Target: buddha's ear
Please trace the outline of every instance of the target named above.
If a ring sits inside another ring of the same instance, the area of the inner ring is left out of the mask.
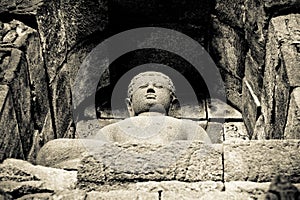
[[[135,115],[134,111],[132,107],[132,102],[130,98],[126,98],[125,100],[129,114],[130,117],[136,116]]]
[[[171,101],[169,110],[168,115],[173,117],[177,117],[181,116],[180,109],[180,105],[179,101],[175,95],[173,94],[171,94]]]

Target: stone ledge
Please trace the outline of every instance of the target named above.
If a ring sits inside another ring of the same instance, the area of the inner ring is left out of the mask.
[[[165,146],[160,145],[140,144],[125,144],[121,145],[111,144],[105,144],[98,148],[97,152],[87,156],[82,160],[78,172],[78,185],[80,189],[97,190],[101,190],[107,186],[104,185],[123,184],[135,182],[154,181],[164,181],[177,180],[190,182],[205,181],[222,181],[222,145],[209,145],[199,142],[177,141]]]
[[[299,152],[300,144],[300,140],[267,140],[263,141],[242,141],[234,143],[224,143],[224,173],[225,181],[245,181],[264,182],[268,182],[272,180],[277,174],[284,174],[290,177],[292,182],[296,183],[300,182],[300,156]]]

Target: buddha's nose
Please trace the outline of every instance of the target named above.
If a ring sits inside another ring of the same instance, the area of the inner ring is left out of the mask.
[[[154,87],[153,83],[149,83],[147,90],[147,93],[155,93]]]

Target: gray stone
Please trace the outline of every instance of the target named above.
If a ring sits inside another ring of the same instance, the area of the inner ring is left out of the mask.
[[[212,39],[212,47],[215,57],[214,61],[216,62],[218,66],[224,69],[237,77],[241,79],[244,77],[244,64],[245,60],[246,48],[245,42],[243,36],[238,35],[234,29],[222,23],[216,18],[214,16],[213,21],[213,32],[214,36]]]
[[[290,87],[297,86],[298,76],[297,70],[295,68],[298,62],[297,59],[298,58],[295,46],[290,44],[299,37],[293,29],[296,29],[297,25],[296,16],[292,15],[283,16],[274,18],[270,21],[268,39],[266,50],[265,75],[262,99],[262,107],[265,123],[265,131],[267,138],[283,138],[284,129],[286,122],[290,92]],[[282,26],[287,20],[288,24]]]
[[[24,156],[26,157],[31,147],[31,138],[33,134],[33,125],[31,121],[32,120],[31,115],[31,97],[29,81],[27,65],[26,61],[23,54],[20,50],[13,48],[1,48],[0,51],[6,54],[10,54],[9,62],[8,66],[3,66],[2,70],[4,71],[4,76],[2,82],[10,87],[13,101],[13,105],[15,110],[21,139]]]
[[[266,27],[269,21],[269,17],[266,13],[263,6],[263,2],[261,1],[245,1],[244,3],[245,13],[244,24],[245,38],[249,46],[250,51],[252,56],[257,64],[259,65],[257,69],[258,71],[263,66],[265,54],[266,30],[265,26]]]
[[[207,126],[206,131],[211,140],[212,143],[222,143],[224,140],[224,136],[223,123],[213,122],[208,122]]]
[[[177,119],[173,117],[172,113],[177,111],[179,106],[179,101],[175,93],[175,87],[170,77],[158,71],[145,71],[136,75],[132,78],[128,87],[128,92],[126,102],[130,117],[114,124],[108,125],[100,130],[94,138],[109,142],[117,142],[121,143],[136,142],[162,144],[165,144],[175,140],[201,140],[210,143],[210,139],[204,129],[195,122],[191,120],[181,119]],[[205,112],[200,113],[205,110],[205,102],[201,102],[202,109],[198,109],[200,106],[194,107],[195,113],[193,112],[188,115],[190,118],[203,116]],[[184,104],[180,117],[185,117],[186,113],[183,111],[191,110],[191,107]]]
[[[91,152],[93,148],[98,148],[96,147],[102,145],[103,142],[96,140],[89,140],[67,139],[56,139],[50,141],[43,146],[39,152],[37,157],[36,162],[39,165],[50,167],[65,169],[72,170],[77,170],[79,164],[81,160],[84,156],[84,154]]]
[[[201,102],[199,102],[198,105],[185,104],[181,105],[180,106],[180,110],[179,110],[177,115],[175,114],[174,118],[183,118],[197,120],[202,120],[206,119],[206,113],[205,102],[203,101]]]
[[[229,119],[242,119],[242,116],[240,112],[224,102],[218,99],[211,99],[210,102],[207,102],[208,118],[209,119],[224,119],[222,120]]]
[[[36,18],[37,16],[38,29],[40,36],[45,60],[45,64],[47,69],[47,73],[51,82],[52,82],[63,62],[65,61],[67,53],[67,41],[63,15],[62,11],[60,9],[60,1],[45,1],[43,5],[38,9]]]
[[[205,193],[215,191],[222,191],[224,188],[224,184],[221,182],[210,181],[192,182],[170,181],[163,181],[157,182],[153,181],[150,181],[146,182],[138,182],[136,183],[131,187],[128,188],[143,192],[156,192],[161,191],[163,195],[167,192],[173,192],[178,194],[187,195],[188,193],[192,193],[195,195],[197,192],[197,195],[202,195]]]
[[[300,179],[299,174],[299,164],[300,160],[299,149],[299,140],[268,140],[264,141],[247,141],[243,142],[241,141],[233,143],[224,143],[224,177],[226,182],[233,181],[242,181],[267,182],[272,180],[276,175],[281,174],[291,177],[291,181],[294,183],[298,183]]]
[[[97,120],[99,119],[96,119],[92,120],[82,120],[76,123],[76,138],[84,138],[95,135],[100,129],[106,126],[115,122],[115,120],[113,119],[105,119]]]
[[[237,27],[241,29],[245,28],[244,27],[245,19],[246,15],[245,10],[246,10],[245,5],[245,1],[241,0],[217,0],[215,5],[216,15],[219,19],[219,20],[227,23],[232,25],[233,27]]]
[[[5,192],[11,195],[15,199],[25,195],[35,193],[40,193],[47,192],[49,193],[54,191],[48,189],[44,186],[42,181],[26,181],[22,182],[8,181],[1,181],[0,183],[0,187]]]
[[[220,69],[220,72],[223,78],[226,90],[226,97],[229,104],[232,105],[239,111],[243,110],[242,109],[242,80],[239,78],[238,78],[230,73],[225,71],[225,70]]]
[[[12,95],[10,91],[8,86],[2,85],[0,85],[0,111],[1,109],[0,118],[0,132],[2,133],[0,136],[0,161],[2,161],[6,158],[11,157],[24,159],[24,155],[22,147],[21,139],[20,134],[18,127],[18,123],[13,103]]]
[[[224,139],[225,141],[240,140],[249,140],[249,136],[244,123],[242,122],[227,122],[225,123],[224,124]]]
[[[243,113],[243,119],[248,132],[249,138],[253,138],[252,137],[254,133],[254,129],[257,121],[261,113],[261,105],[259,100],[254,91],[246,79],[244,79],[243,82]]]
[[[30,81],[33,97],[32,96],[33,102],[33,110],[34,116],[33,116],[35,123],[36,127],[40,132],[43,128],[44,122],[48,113],[50,108],[49,101],[49,93],[48,89],[47,84],[46,72],[44,68],[44,61],[42,53],[42,49],[40,45],[40,41],[38,32],[28,27],[27,26],[28,30],[23,33],[27,35],[25,55],[28,66]]]
[[[93,0],[84,1],[80,1],[64,0],[66,1],[61,1],[59,9],[62,13],[63,20],[62,21],[65,28],[65,32],[68,46],[68,49],[70,49],[76,44],[87,38],[87,36],[94,34],[92,33],[100,32],[106,29],[108,22],[108,1],[106,0],[93,1]]]
[[[289,109],[288,114],[287,123],[285,128],[284,137],[286,139],[300,139],[300,87],[298,87],[293,90],[290,97]]]
[[[298,188],[290,182],[289,177],[281,174],[276,176],[275,176],[271,183],[269,188],[266,194],[266,199],[275,199],[273,200],[282,199],[294,199],[296,200],[300,198],[300,194]]]
[[[43,128],[39,135],[42,142],[40,143],[45,144],[50,141],[54,139],[55,139],[55,134],[53,128],[53,121],[52,119],[50,110],[49,110],[46,116],[43,126]]]
[[[20,200],[47,200],[51,199],[51,195],[54,193],[44,192],[43,193],[29,194],[23,196],[17,199]]]
[[[86,192],[82,190],[77,190],[77,189],[75,190],[69,190],[61,191],[57,192],[50,197],[49,199],[52,200],[71,200],[69,199],[76,200],[85,200],[87,196]]]
[[[286,70],[289,86],[295,87],[296,86],[300,86],[300,73],[298,72],[300,59],[299,56],[299,51],[297,51],[297,47],[295,42],[299,42],[300,38],[300,34],[298,31],[300,27],[300,23],[299,20],[300,14],[288,14],[290,15],[279,16],[272,19],[270,23],[274,28],[276,42],[281,44],[280,48],[282,55],[282,59],[284,66]]]
[[[10,195],[6,193],[1,189],[0,190],[0,199],[7,200],[13,200],[13,197]]]
[[[225,182],[225,190],[227,191],[241,193],[246,193],[260,196],[266,193],[267,192],[270,185],[270,182],[259,183],[255,182],[247,181],[233,181],[229,182]]]
[[[262,97],[261,96],[261,89],[262,91],[264,77],[263,76],[263,68],[264,70],[263,64],[259,63],[255,57],[254,56],[252,51],[250,50],[249,50],[246,56],[245,61],[245,77],[247,80],[249,84],[253,89],[253,90],[258,98]]]
[[[103,31],[107,24],[107,1],[96,1],[98,2],[90,1],[78,1],[74,2],[70,1],[45,1],[43,5],[38,9],[37,16],[38,27],[41,37],[41,41],[43,45],[43,51],[46,52],[45,57],[45,61],[51,83],[54,78],[59,72],[59,70],[62,66],[63,62],[65,62],[67,57],[67,51],[73,48],[78,43],[85,39],[90,35],[96,32]]]
[[[63,138],[67,136],[67,134],[71,127],[73,122],[72,109],[72,98],[71,91],[70,80],[68,72],[68,69],[64,67],[54,79],[52,85],[51,83],[52,98],[52,102],[54,118],[55,130],[55,138]]]
[[[39,7],[43,2],[43,0],[34,0],[30,1],[28,0],[24,1],[12,0],[4,0],[0,2],[0,13],[5,12],[3,13],[7,12],[10,14],[23,14],[32,15],[36,14],[37,10]]]
[[[300,5],[299,1],[295,0],[274,0],[276,1],[272,0],[264,0],[263,3],[264,1],[264,6],[266,10],[272,12],[273,10],[277,8],[278,11],[278,8],[287,9],[292,9]]]
[[[158,193],[152,192],[142,192],[123,190],[115,190],[117,191],[101,192],[94,191],[87,193],[87,195],[86,200],[91,200],[95,199],[104,200],[108,199],[113,200],[117,200],[126,199],[130,200],[139,199],[147,200],[156,199],[158,198]]]
[[[41,185],[43,189],[41,190],[54,191],[65,190],[70,189],[74,189],[75,187],[77,172],[73,171],[67,171],[60,169],[55,169],[42,166],[38,166],[33,165],[28,162],[22,160],[10,159],[6,159],[0,166],[1,172],[3,168],[4,170],[10,172],[2,175],[2,180],[6,180],[10,181],[14,187],[15,184],[19,188],[18,184],[22,186],[22,182],[17,182],[13,180],[25,180],[31,177],[34,177],[34,181],[28,181],[36,186],[36,188],[42,188],[38,185]],[[3,181],[1,181],[1,184],[8,185]],[[24,178],[20,178],[20,176],[25,176]],[[13,174],[11,172],[19,172]],[[25,185],[27,181],[23,181]]]
[[[91,155],[86,157],[81,161],[81,165],[78,170],[78,187],[88,189],[103,190],[108,185],[122,181],[124,184],[139,181],[152,181],[181,180],[189,182],[192,181],[206,181],[211,180],[218,181],[222,181],[222,167],[221,148],[217,145],[208,145],[195,141],[191,143],[186,141],[177,141],[164,146],[159,145],[139,144],[125,144],[121,145],[115,144],[105,144],[98,147],[97,151]]]
[[[234,192],[230,191],[225,191],[219,192],[221,191],[218,191],[214,192],[209,192],[197,199],[204,200],[224,200],[224,199],[228,200],[245,199],[251,199],[264,200],[262,199],[256,199],[258,198],[254,196],[247,193]]]
[[[206,181],[202,182],[192,182],[166,181],[155,182],[153,181],[143,182],[131,183],[124,189],[112,189],[112,187],[108,187],[108,191],[95,192],[95,191],[88,193],[88,198],[102,198],[125,199],[123,198],[130,199],[135,199],[137,195],[138,198],[145,199],[174,199],[174,197],[181,199],[195,199],[200,197],[209,192],[221,191],[223,188],[223,183],[221,182]]]
[[[12,43],[16,40],[17,36],[17,32],[14,30],[10,30],[3,38],[3,43]]]

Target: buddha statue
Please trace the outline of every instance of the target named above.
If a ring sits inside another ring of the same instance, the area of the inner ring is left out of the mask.
[[[166,75],[160,72],[148,71],[136,75],[131,81],[128,87],[128,98],[125,99],[130,117],[121,121],[104,127],[96,134],[95,138],[107,142],[129,143],[132,142],[136,143],[141,142],[159,144],[166,144],[172,141],[179,140],[200,140],[206,143],[211,143],[210,139],[205,131],[202,127],[192,120],[180,119],[175,118],[169,115],[179,104],[178,99],[176,98],[174,85],[171,79]]]

